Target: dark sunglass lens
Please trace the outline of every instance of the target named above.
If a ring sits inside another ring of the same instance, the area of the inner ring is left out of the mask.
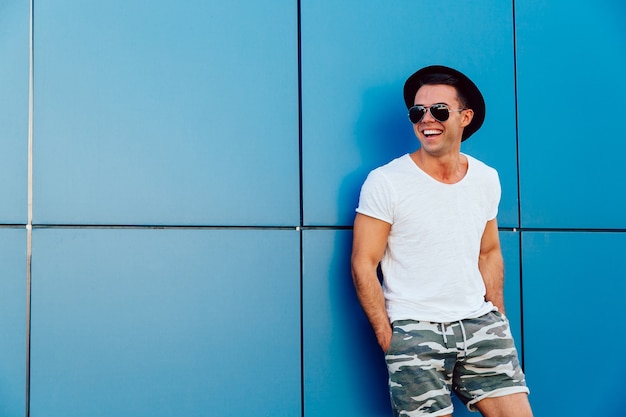
[[[448,120],[449,116],[449,112],[447,106],[443,105],[435,105],[430,108],[431,113],[434,118],[441,122]]]
[[[427,110],[423,107],[419,106],[414,106],[409,109],[409,118],[412,123],[415,124],[419,123],[422,119],[426,111]]]

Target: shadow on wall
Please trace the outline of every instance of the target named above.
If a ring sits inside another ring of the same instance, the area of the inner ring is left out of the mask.
[[[360,113],[353,131],[353,140],[361,157],[361,165],[354,171],[345,177],[340,188],[339,205],[339,217],[344,224],[352,225],[354,217],[354,210],[358,204],[358,198],[362,184],[371,170],[385,164],[398,157],[408,152],[412,152],[420,145],[413,133],[412,126],[407,117],[407,113],[402,96],[402,86],[393,84],[373,87],[365,92]]]

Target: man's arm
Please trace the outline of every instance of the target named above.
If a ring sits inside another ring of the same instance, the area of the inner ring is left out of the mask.
[[[498,309],[501,313],[505,314],[504,303],[504,265],[499,238],[497,220],[493,219],[487,223],[481,241],[479,260],[479,269],[482,275],[486,290],[485,299],[492,302]]]
[[[361,214],[357,214],[354,225],[353,245],[351,263],[353,281],[359,301],[373,329],[379,344],[383,351],[387,351],[391,341],[392,330],[386,310],[383,292],[377,274],[377,268],[387,246],[387,240],[391,226],[389,223]]]

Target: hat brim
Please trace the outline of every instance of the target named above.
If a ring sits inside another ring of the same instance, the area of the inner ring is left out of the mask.
[[[467,139],[481,127],[484,121],[486,112],[484,99],[478,87],[466,76],[462,73],[454,69],[444,66],[438,65],[434,65],[420,69],[409,77],[406,81],[404,87],[404,98],[407,109],[413,106],[417,91],[423,84],[423,77],[434,74],[445,74],[450,75],[458,79],[458,84],[456,86],[467,100],[468,108],[472,109],[474,113],[473,118],[469,125],[465,127],[462,137],[462,142]]]

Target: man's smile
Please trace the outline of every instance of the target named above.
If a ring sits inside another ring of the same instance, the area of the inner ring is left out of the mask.
[[[436,129],[424,129],[422,132],[425,137],[430,137],[442,134],[443,132],[442,130]]]

